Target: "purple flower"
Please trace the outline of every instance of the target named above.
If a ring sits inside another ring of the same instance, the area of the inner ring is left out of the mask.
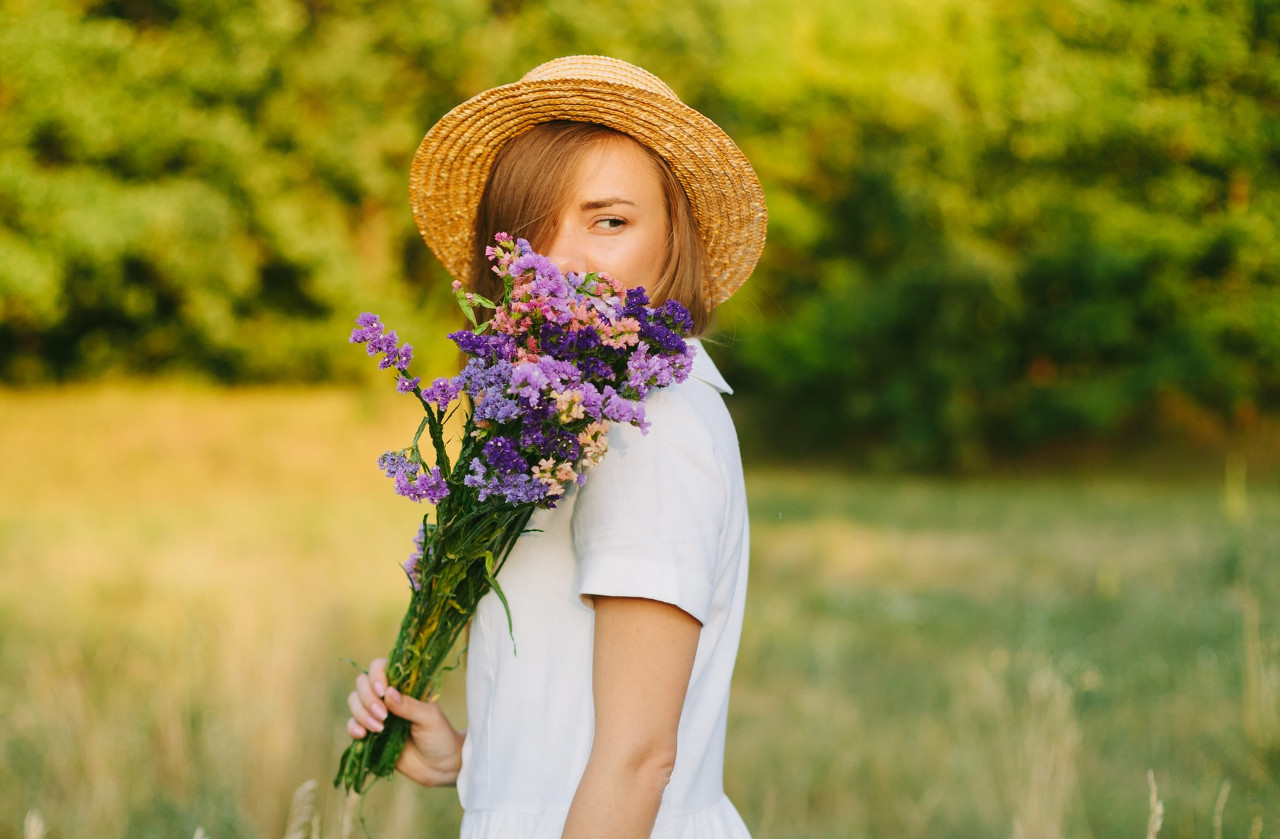
[[[560,390],[565,390],[576,386],[582,381],[581,372],[573,363],[560,360],[544,355],[537,361],[538,365],[548,379],[551,389]]]
[[[565,279],[557,266],[549,259],[532,251],[527,242],[517,239],[518,256],[511,262],[507,273],[513,278],[520,278],[532,271],[535,277],[529,283],[529,292],[532,296],[560,298],[568,298],[572,292],[570,285]]]
[[[369,340],[366,350],[367,354],[371,356],[379,354],[391,355],[393,359],[396,352],[398,338],[395,330],[382,332]],[[390,366],[389,363],[384,366]]]
[[[581,378],[585,382],[592,379],[603,380],[612,380],[614,377],[612,365],[604,359],[591,355],[578,357],[577,363]],[[607,352],[618,353],[611,349]]]
[[[396,387],[398,392],[403,393],[412,393],[419,385],[421,380],[420,377],[409,378],[402,375],[398,378]]]
[[[464,485],[474,488],[482,488],[485,484],[485,470],[483,465],[479,458],[473,458],[470,465],[470,471],[464,478]],[[479,500],[484,500],[483,497]]]
[[[417,464],[411,463],[402,451],[398,452],[387,451],[379,457],[377,463],[379,468],[384,471],[386,477],[395,477],[396,473],[403,470],[417,469]]]
[[[462,382],[460,377],[449,378],[441,377],[434,380],[430,387],[422,392],[422,397],[425,402],[435,405],[441,411],[446,410],[462,389]]]
[[[514,477],[514,479],[502,487],[500,491],[504,499],[511,504],[517,504],[545,502],[544,506],[552,509],[555,505],[554,501],[548,497],[547,487],[543,482],[534,480],[530,474],[523,474]]]
[[[522,405],[508,395],[514,366],[504,359],[489,363],[482,359],[473,358],[459,375],[462,387],[475,401],[474,419],[502,423],[520,416]]]
[[[635,318],[643,323],[650,316],[647,308],[649,299],[644,289],[637,287],[628,290],[622,312],[622,316]]]
[[[433,467],[430,474],[423,477],[428,479],[423,490],[429,503],[436,505],[449,495],[450,490],[444,477],[437,468]],[[419,483],[423,483],[421,477]]]
[[[545,431],[543,423],[554,410],[554,406],[548,405],[549,410],[541,414],[530,413],[525,415],[522,424],[519,440],[519,444],[522,449],[536,451],[543,451],[548,447],[549,441]]]
[[[395,474],[395,489],[398,494],[417,502],[426,500],[433,504],[437,504],[449,494],[448,486],[438,467],[432,467],[427,471],[418,473],[417,464],[412,464],[414,470],[402,469]]]
[[[639,427],[642,432],[647,431],[648,424],[645,420],[643,405],[636,401],[626,399],[611,387],[606,386],[603,393],[604,405],[603,411],[605,418],[613,421],[633,424]]]
[[[522,362],[513,366],[510,381],[509,391],[511,395],[523,399],[527,405],[537,405],[540,398],[551,381],[546,373],[536,362]]]
[[[353,330],[349,339],[350,343],[365,343],[382,335],[383,327],[376,314],[368,313],[363,313],[356,318],[357,328]]]
[[[598,420],[603,418],[603,396],[593,383],[585,382],[579,388],[583,396],[582,403],[585,413],[594,420]]]
[[[521,412],[521,407],[520,403],[506,395],[506,384],[494,384],[479,393],[472,394],[477,403],[474,412],[475,419],[501,424],[517,418]]]
[[[679,334],[656,317],[641,320],[640,336],[642,340],[661,349],[664,353],[673,354],[686,352],[686,344]]]
[[[598,332],[593,328],[583,328],[574,333],[574,350],[579,354],[584,354],[601,345],[600,338]]]
[[[686,335],[693,330],[693,320],[687,309],[675,299],[669,299],[657,310],[656,315],[661,318],[668,328]]]
[[[464,485],[478,489],[477,498],[482,501],[492,496],[500,497],[510,504],[517,504],[545,502],[547,498],[547,486],[541,482],[533,479],[530,467],[510,438],[496,437],[485,444],[482,453],[484,460],[473,458],[468,475],[464,479]]]
[[[459,330],[448,335],[449,339],[453,340],[463,353],[477,359],[483,359],[487,361],[510,360],[515,357],[515,347],[514,340],[510,336],[503,334],[486,334],[478,335],[468,330]]]
[[[412,587],[416,591],[420,588],[421,582],[419,578],[421,561],[424,557],[425,545],[425,527],[421,524],[414,542],[414,551],[404,563],[403,567]]]
[[[366,353],[372,357],[380,354],[384,356],[379,360],[379,369],[397,368],[401,373],[406,371],[413,357],[413,347],[407,343],[402,347],[397,347],[397,336],[394,330],[386,331],[376,315],[369,313],[362,313],[356,320],[358,326],[351,334],[350,339],[351,343],[366,343]]]
[[[643,399],[652,387],[667,387],[677,380],[677,369],[674,359],[684,356],[650,355],[648,344],[641,342],[628,361],[627,366],[628,377],[627,386],[636,392],[638,398]]]
[[[581,445],[578,440],[577,435],[557,426],[549,437],[548,444],[545,448],[545,454],[559,461],[566,462],[576,462],[581,452]]]
[[[491,471],[503,474],[522,474],[529,471],[529,465],[520,454],[517,448],[510,438],[504,437],[496,437],[486,443],[483,449],[484,460]]]

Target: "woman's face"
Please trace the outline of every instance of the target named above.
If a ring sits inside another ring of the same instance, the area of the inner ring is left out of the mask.
[[[600,140],[584,152],[575,182],[560,212],[559,224],[552,243],[545,253],[562,271],[607,273],[628,288],[643,287],[651,292],[660,277],[666,255],[670,225],[657,165],[642,147],[630,138]]]

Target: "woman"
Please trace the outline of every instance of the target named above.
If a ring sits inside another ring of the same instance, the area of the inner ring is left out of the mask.
[[[698,341],[690,379],[658,392],[646,403],[648,432],[616,424],[609,434],[610,451],[580,490],[570,493],[552,510],[539,510],[498,575],[510,605],[514,642],[501,604],[492,592],[482,601],[472,625],[467,668],[468,732],[457,732],[436,705],[401,696],[386,686],[385,660],[375,661],[349,698],[351,736],[360,737],[394,713],[414,723],[398,770],[426,786],[456,784],[465,810],[462,837],[723,837],[739,839],[749,834],[721,787],[728,693],[742,622],[748,555],[746,501],[736,436],[721,395],[729,389]],[[643,286],[656,303],[675,298],[689,309],[700,333],[713,311],[747,279],[763,246],[766,215],[758,180],[742,153],[712,121],[684,105],[659,79],[623,61],[578,55],[542,64],[518,82],[485,92],[449,112],[425,137],[411,167],[411,200],[420,232],[452,274],[488,296],[496,295],[482,250],[500,230],[524,238],[566,271],[606,271],[629,287]]]

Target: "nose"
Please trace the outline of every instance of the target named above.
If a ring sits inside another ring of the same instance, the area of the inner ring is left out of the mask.
[[[571,231],[565,229],[565,225],[561,225],[550,245],[544,255],[563,273],[567,274],[572,272],[587,273],[585,254]]]

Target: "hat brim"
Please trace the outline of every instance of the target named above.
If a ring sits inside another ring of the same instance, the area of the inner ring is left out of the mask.
[[[707,260],[707,299],[713,307],[725,301],[748,279],[763,249],[768,216],[760,183],[750,163],[732,140],[712,120],[677,100],[643,88],[601,80],[564,78],[520,81],[485,91],[451,110],[423,138],[410,169],[410,202],[418,230],[450,274],[465,282],[470,278],[474,252],[474,217],[495,158],[505,142],[539,124],[555,120],[598,123],[631,136],[664,159],[685,190],[702,236]]]

